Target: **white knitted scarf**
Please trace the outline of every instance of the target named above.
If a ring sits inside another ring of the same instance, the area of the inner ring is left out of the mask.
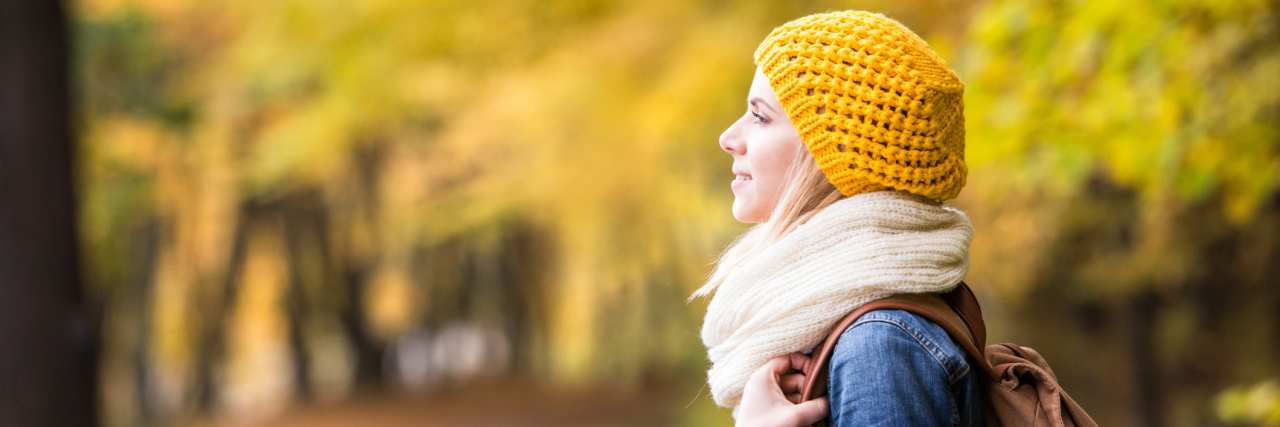
[[[948,291],[963,279],[968,269],[968,250],[974,230],[965,213],[907,193],[883,191],[856,195],[830,205],[772,245],[733,268],[709,303],[701,334],[712,364],[707,376],[714,400],[721,406],[737,406],[750,374],[774,356],[811,351],[829,332],[842,317],[863,304],[895,294]]]

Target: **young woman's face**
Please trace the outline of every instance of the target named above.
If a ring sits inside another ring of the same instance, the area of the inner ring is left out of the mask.
[[[757,68],[747,99],[747,113],[722,133],[719,142],[720,147],[730,154],[734,159],[732,171],[736,177],[731,184],[735,199],[732,210],[735,218],[741,222],[757,223],[766,221],[785,186],[784,179],[788,169],[803,149],[803,142],[762,72]]]

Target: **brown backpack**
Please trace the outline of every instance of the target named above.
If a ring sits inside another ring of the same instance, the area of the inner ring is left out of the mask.
[[[831,355],[840,336],[865,313],[876,310],[904,310],[923,317],[939,325],[963,347],[972,362],[980,366],[985,375],[980,381],[985,425],[991,427],[1006,426],[1097,427],[1096,423],[1059,386],[1056,378],[1045,360],[1032,349],[1008,343],[985,346],[986,332],[979,305],[971,290],[963,282],[953,290],[944,294],[903,294],[880,300],[861,306],[841,320],[824,342],[819,344],[804,372],[806,378],[802,391],[802,401],[820,397],[826,393],[826,376]],[[828,425],[826,420],[815,425]]]

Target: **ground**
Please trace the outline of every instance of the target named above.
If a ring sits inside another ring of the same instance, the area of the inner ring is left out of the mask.
[[[636,387],[552,387],[525,381],[506,380],[422,393],[366,393],[340,402],[301,406],[270,419],[254,422],[231,420],[215,424],[227,427],[335,427],[360,426],[378,427],[465,426],[524,427],[558,426],[611,426],[622,427],[727,424],[729,420],[728,410],[716,410],[694,384],[675,386],[656,385]]]

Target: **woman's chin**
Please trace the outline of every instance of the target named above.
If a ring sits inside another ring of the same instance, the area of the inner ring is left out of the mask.
[[[734,218],[740,222],[745,223],[757,223],[762,222],[754,211],[757,209],[751,209],[750,203],[749,203],[740,197],[735,199],[733,204],[732,211]]]
[[[744,210],[742,204],[741,198],[735,198],[732,207],[731,211],[734,218],[740,222],[744,222]]]

